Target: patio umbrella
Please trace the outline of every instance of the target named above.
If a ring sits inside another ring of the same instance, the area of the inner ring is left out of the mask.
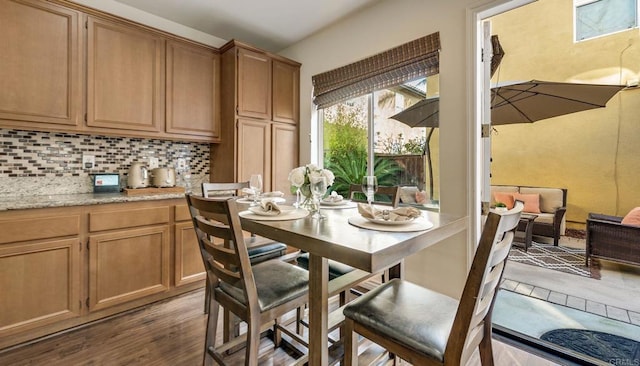
[[[498,86],[491,89],[492,94],[491,101],[491,125],[499,125],[521,123],[528,123],[586,110],[605,107],[607,102],[619,91],[626,87],[621,85],[608,85],[553,82],[532,80],[530,81]]]
[[[531,81],[502,85],[491,89],[491,125],[499,125],[535,122],[541,120],[586,110],[605,107],[607,102],[619,91],[626,87],[621,85],[607,85],[554,82],[531,80]],[[424,127],[431,128],[428,134],[423,155],[427,155],[430,180],[430,194],[433,190],[431,159],[429,148],[429,142],[435,128],[439,127],[439,97],[434,97],[421,100],[405,110],[390,117],[411,127]]]
[[[541,120],[586,110],[605,107],[607,102],[619,91],[626,87],[622,85],[608,85],[553,82],[532,80],[531,81],[502,85],[491,89],[491,125],[499,125],[535,122]],[[390,117],[411,127],[439,127],[439,97],[434,97],[421,100],[412,106],[401,112]]]

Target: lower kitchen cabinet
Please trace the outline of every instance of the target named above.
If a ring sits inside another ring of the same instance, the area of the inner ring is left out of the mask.
[[[175,286],[178,287],[197,281],[206,279],[206,274],[196,235],[191,222],[175,223],[175,257],[174,276]]]
[[[204,283],[205,275],[197,243],[183,198],[83,206],[0,211],[0,325],[0,350],[18,344],[202,287]]]
[[[137,229],[97,235],[91,235],[89,241],[89,311],[94,311],[169,290],[169,227],[164,225],[155,227]]]
[[[80,291],[80,244],[77,238],[72,239],[46,240],[20,245],[0,245],[0,339],[9,338],[15,333],[27,331],[67,319],[79,317],[81,308]]]

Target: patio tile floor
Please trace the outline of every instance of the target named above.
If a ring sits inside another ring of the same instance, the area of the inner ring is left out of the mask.
[[[640,325],[640,313],[593,301],[578,297],[523,283],[508,279],[504,279],[501,285],[501,289],[553,303],[615,320],[636,325]]]

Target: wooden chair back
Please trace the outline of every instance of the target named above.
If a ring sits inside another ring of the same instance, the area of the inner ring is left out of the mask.
[[[489,213],[468,275],[445,351],[445,360],[459,360],[460,364],[465,364],[473,352],[486,336],[490,343],[492,323],[491,318],[492,310],[514,235],[514,230],[518,224],[521,212],[524,206],[523,202],[517,201],[514,209],[502,214]],[[490,357],[486,352],[480,352],[481,357]]]
[[[394,208],[398,206],[400,197],[400,186],[379,186],[377,191],[374,197],[374,203],[379,204],[390,205]],[[349,191],[349,197],[352,201],[357,202],[367,202],[366,195],[362,191],[362,185],[356,184],[351,184]],[[388,201],[386,200],[383,201],[379,200],[381,196],[388,198]]]
[[[187,195],[187,200],[200,246],[207,272],[207,277],[211,291],[216,293],[216,298],[221,305],[246,321],[252,309],[259,312],[257,292],[246,245],[243,236],[237,207],[233,198],[208,198],[191,195]],[[237,293],[246,300],[246,306],[228,294],[233,292]],[[227,286],[226,291],[215,291],[221,286]],[[222,239],[222,243],[214,243],[213,238]],[[231,241],[235,245],[228,245]]]
[[[202,183],[202,192],[204,197],[208,198],[214,196],[239,196],[242,189],[250,187],[249,182],[247,181],[245,182],[216,183]]]

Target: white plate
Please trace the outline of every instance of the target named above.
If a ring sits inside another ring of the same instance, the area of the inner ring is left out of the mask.
[[[254,207],[249,207],[249,209],[248,210],[257,215],[264,216],[274,216],[283,215],[291,212],[295,210],[295,208],[291,206],[279,206],[280,210],[280,212],[279,213],[275,211],[265,211],[259,206],[252,206]]]
[[[364,216],[362,217],[366,219],[369,221],[377,224],[386,225],[391,225],[393,226],[410,224],[410,223],[414,222],[415,219],[407,220],[400,220],[396,221],[386,220],[378,218],[373,218],[375,219],[364,217]]]
[[[344,199],[339,201],[323,200],[321,201],[321,205],[332,206],[348,205],[349,201]]]

